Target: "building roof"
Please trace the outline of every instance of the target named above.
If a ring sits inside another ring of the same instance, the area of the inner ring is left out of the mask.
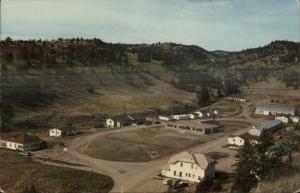
[[[261,125],[255,128],[256,129],[262,131],[270,129],[275,127],[283,123],[281,122],[283,121],[277,120],[273,120],[269,122]]]
[[[198,165],[200,168],[205,170],[208,166],[209,164],[217,162],[215,160],[208,156],[203,154],[188,152],[182,152],[170,158],[168,163],[170,164],[174,164],[178,162],[186,162]]]
[[[216,125],[204,123],[200,122],[202,121],[196,120],[182,120],[174,122],[178,125],[186,127],[189,127],[201,129],[206,129],[217,128],[220,126]]]
[[[269,111],[274,113],[289,114],[294,115],[296,110],[296,108],[292,106],[285,105],[271,104],[261,104],[256,106],[256,110],[265,111]]]
[[[114,121],[117,121],[121,123],[125,123],[132,122],[134,119],[131,117],[127,115],[120,115],[113,118]]]
[[[39,137],[35,136],[20,132],[12,132],[8,133],[0,133],[0,139],[6,141],[17,143],[24,144],[37,142],[41,142],[41,139]]]

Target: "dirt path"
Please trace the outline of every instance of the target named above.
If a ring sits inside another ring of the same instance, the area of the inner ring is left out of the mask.
[[[162,192],[166,190],[166,188],[161,181],[153,178],[159,174],[162,168],[166,167],[169,159],[173,154],[148,162],[120,162],[103,160],[86,155],[84,152],[87,147],[92,141],[96,140],[101,136],[113,133],[117,133],[127,131],[133,131],[146,127],[144,126],[134,126],[121,129],[95,133],[77,138],[67,143],[68,152],[60,153],[56,153],[45,151],[38,152],[38,154],[46,156],[55,159],[60,159],[74,163],[87,165],[91,167],[93,171],[107,175],[113,178],[115,184],[111,192]],[[230,172],[234,169],[227,164],[233,160],[234,151],[222,147],[227,144],[228,135],[225,135],[214,140],[185,149],[188,151],[193,151],[201,153],[206,153],[212,151],[223,151],[230,154],[230,157],[218,160],[218,163],[216,169]],[[220,118],[216,120],[240,121],[257,124],[265,121],[263,119],[252,119],[248,110],[250,104],[244,103],[242,106],[242,110],[241,114],[232,118]],[[247,127],[234,132],[230,134],[238,135],[247,132],[250,127]],[[82,169],[79,166],[78,169]]]

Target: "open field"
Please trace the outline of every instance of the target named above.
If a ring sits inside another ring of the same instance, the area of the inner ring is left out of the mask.
[[[103,136],[92,142],[86,151],[87,154],[91,156],[107,160],[120,161],[133,161],[137,162],[142,161],[149,161],[156,158],[181,150],[193,145],[198,144],[205,142],[205,138],[203,137],[189,135],[185,136],[181,136],[177,131],[171,130],[166,129],[160,126],[157,127],[145,128],[134,131],[130,131],[118,133],[114,133]]]
[[[218,117],[231,117],[236,115],[240,113],[241,111],[241,107],[239,103],[240,102],[235,102],[230,100],[222,99],[221,99],[209,107],[209,109],[210,109],[217,110],[219,113]],[[204,109],[208,109],[208,108],[201,108]]]
[[[90,191],[99,192],[109,192],[113,186],[113,180],[109,177],[84,171],[54,166],[43,165],[33,161],[30,157],[25,157],[17,154],[16,152],[0,149],[0,154],[1,158],[0,163],[0,184],[3,189],[8,192],[13,193],[17,193],[22,192],[25,188],[33,186],[40,192],[55,192],[59,193],[72,192],[86,192]]]

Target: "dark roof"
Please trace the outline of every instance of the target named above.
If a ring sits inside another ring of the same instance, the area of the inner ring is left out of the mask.
[[[41,139],[39,137],[24,133],[20,132],[12,132],[8,133],[0,133],[0,139],[6,141],[18,143],[23,144],[38,142],[41,142]]]
[[[134,121],[133,120],[133,119],[126,115],[121,115],[114,117],[113,120],[116,121],[123,123],[128,122]]]
[[[246,133],[238,136],[245,140],[255,140],[257,141],[261,138],[258,136],[250,135],[249,133]]]

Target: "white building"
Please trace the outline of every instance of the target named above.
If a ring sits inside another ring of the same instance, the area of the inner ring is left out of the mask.
[[[214,178],[215,174],[215,167],[216,161],[211,158],[208,156],[202,154],[187,152],[182,152],[172,157],[171,157],[168,163],[169,164],[168,169],[166,169],[162,170],[162,175],[166,177],[178,179],[186,181],[199,183],[205,179],[210,179]]]
[[[244,146],[246,140],[247,142],[247,140],[252,144],[258,144],[259,138],[258,136],[251,135],[248,133],[243,134],[238,136],[229,136],[228,139],[228,144],[231,146],[241,147]]]
[[[159,120],[164,121],[170,121],[170,116],[159,115],[158,119],[159,117]]]
[[[0,133],[0,147],[13,150],[22,151],[28,151],[35,150],[46,147],[47,146],[46,142],[42,141],[39,137],[23,133],[19,132],[12,132],[8,133]]]
[[[186,114],[182,114],[178,115],[172,115],[170,116],[170,120],[185,120],[189,119],[189,116]]]
[[[196,115],[192,113],[190,113],[188,114],[189,118],[190,119],[196,119]]]
[[[60,128],[54,128],[49,130],[49,136],[52,137],[61,137],[70,136],[78,134],[78,131],[71,127],[64,127]]]
[[[201,118],[205,115],[203,113],[199,111],[196,111],[192,113],[195,115],[195,118]]]
[[[124,115],[120,115],[113,118],[110,118],[106,119],[106,127],[109,128],[122,128],[122,127],[130,125],[135,123],[134,117],[133,119],[131,116]]]
[[[279,114],[290,115],[294,116],[296,113],[296,108],[292,106],[279,105],[271,104],[263,104],[261,105],[257,105],[255,110],[255,114],[268,115],[274,115]]]
[[[291,119],[293,123],[299,123],[299,117],[295,116],[291,116]]]
[[[263,124],[259,126],[254,126],[254,128],[250,130],[249,129],[249,133],[250,135],[259,136],[264,132],[274,131],[276,129],[280,128],[282,125],[282,121],[278,120],[274,120],[272,121],[271,121],[267,123]]]
[[[279,120],[283,122],[284,123],[289,123],[290,121],[289,117],[284,115],[276,115],[275,118],[277,120]]]

